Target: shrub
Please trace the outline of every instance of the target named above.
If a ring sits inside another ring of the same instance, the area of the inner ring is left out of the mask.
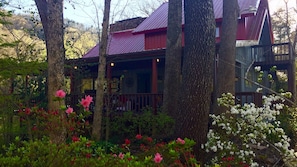
[[[153,140],[149,140],[149,146],[147,137],[143,137],[132,143],[127,141],[118,149],[111,153],[107,153],[100,147],[93,142],[84,137],[74,139],[70,143],[58,144],[54,144],[46,138],[34,141],[20,141],[20,138],[16,138],[15,142],[10,144],[8,147],[4,147],[7,153],[0,155],[0,166],[14,167],[15,166],[30,166],[34,167],[47,166],[66,166],[82,167],[80,166],[109,167],[138,166],[140,167],[160,166],[199,166],[192,154],[192,148],[195,143],[194,141],[187,139],[178,139],[167,144],[165,143],[154,143]],[[129,150],[134,144],[140,146],[141,153],[134,154]],[[146,149],[143,149],[142,143],[146,145]]]
[[[171,133],[174,122],[174,121],[171,117],[164,113],[160,111],[155,115],[149,108],[139,113],[136,113],[132,111],[118,112],[113,112],[111,117],[110,126],[111,133],[115,141],[118,142],[126,138],[131,138],[135,136],[135,134],[139,134],[161,138]]]
[[[213,156],[212,163],[222,164],[224,166],[234,166],[257,166],[264,163],[266,166],[270,163],[268,159],[270,155],[280,158],[288,156],[293,156],[294,151],[289,149],[290,145],[290,140],[281,127],[281,122],[277,118],[285,105],[283,104],[284,100],[277,96],[262,97],[264,102],[263,107],[257,107],[253,104],[244,104],[243,106],[237,105],[233,105],[234,97],[230,94],[226,94],[218,101],[229,109],[226,113],[218,115],[209,115],[212,119],[212,127],[208,134],[208,142],[202,147],[208,152],[212,152]],[[273,163],[277,163],[277,161],[273,161]]]

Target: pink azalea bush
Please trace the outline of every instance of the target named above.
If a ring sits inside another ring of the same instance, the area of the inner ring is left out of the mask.
[[[66,107],[65,105],[61,104],[61,108],[59,110],[51,111],[45,111],[44,109],[36,107],[28,108],[29,107],[20,106],[18,114],[20,116],[22,125],[28,133],[28,139],[39,139],[49,134],[49,132],[60,133],[63,127],[65,128],[69,140],[72,140],[72,136],[78,136],[85,133],[89,131],[90,127],[90,123],[86,118],[91,115],[89,108],[90,104],[93,102],[93,98],[89,95],[82,98],[81,102],[82,110],[76,111],[70,106]],[[60,102],[66,97],[66,93],[62,90],[59,90],[55,92],[56,101]],[[61,119],[61,113],[65,113],[63,114],[65,117]]]
[[[62,106],[60,110],[52,111],[47,111],[34,107],[32,108],[20,107],[19,114],[21,116],[22,122],[28,129],[30,141],[21,141],[20,138],[16,138],[16,142],[11,144],[7,147],[4,147],[5,153],[0,155],[0,165],[5,166],[33,166],[31,165],[40,166],[105,166],[121,167],[124,166],[158,166],[162,167],[171,166],[199,166],[192,153],[192,147],[196,144],[193,140],[180,138],[168,143],[162,142],[158,142],[149,136],[138,134],[132,139],[128,138],[124,139],[122,144],[118,145],[114,145],[112,149],[108,152],[98,144],[82,136],[89,124],[84,118],[90,114],[89,108],[94,99],[90,96],[86,96],[79,101],[83,111],[76,111],[70,106]],[[68,138],[67,143],[54,144],[48,139],[47,132],[60,132],[61,126],[66,128]],[[63,90],[58,90],[55,95],[57,101],[62,101],[66,94]],[[65,116],[66,119],[61,119],[61,114]]]

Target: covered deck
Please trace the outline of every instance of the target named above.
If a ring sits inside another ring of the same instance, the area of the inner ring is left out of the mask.
[[[106,106],[110,106],[113,111],[128,111],[141,112],[141,111],[149,108],[150,109],[155,112],[162,107],[163,98],[163,94],[144,93],[126,94],[118,94],[114,93],[109,95],[105,94],[104,105]],[[250,103],[254,103],[257,107],[262,105],[262,95],[261,93],[253,92],[239,92],[241,93],[236,93],[235,97],[236,101],[234,101],[238,104]],[[90,93],[87,94],[71,95],[66,98],[66,104],[73,106],[75,106],[80,99],[86,95],[88,95],[92,96],[94,101],[96,96],[95,93],[88,92]]]

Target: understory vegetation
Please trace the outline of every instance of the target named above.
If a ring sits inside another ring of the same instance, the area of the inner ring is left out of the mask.
[[[94,102],[92,96],[84,96],[78,105],[80,109],[76,111],[70,106],[61,105],[60,111],[49,112],[37,107],[27,107],[20,105],[14,116],[14,122],[10,128],[15,129],[11,132],[22,131],[22,135],[10,136],[13,140],[8,143],[3,143],[0,156],[0,166],[7,166],[201,166],[193,153],[194,141],[188,138],[183,139],[179,138],[169,140],[164,137],[170,135],[174,121],[167,115],[159,111],[156,116],[148,109],[140,113],[135,113],[131,111],[112,112],[110,128],[111,140],[96,142],[91,139],[89,133],[91,126],[89,105]],[[230,94],[225,94],[217,101],[227,108],[227,112],[217,115],[210,115],[211,123],[207,143],[201,146],[205,150],[207,162],[202,165],[213,166],[276,166],[287,165],[294,157],[294,152],[296,133],[296,121],[295,108],[285,105],[284,99],[276,95],[263,96],[263,106],[257,106],[253,104],[236,105],[234,97]],[[66,129],[67,139],[66,143],[56,144],[49,139],[48,133],[58,133],[62,128]],[[62,89],[56,92],[56,100],[62,102],[66,95]],[[64,112],[66,117],[64,120],[59,117],[59,112]],[[1,124],[1,131],[5,127]],[[4,131],[0,137],[4,137]]]

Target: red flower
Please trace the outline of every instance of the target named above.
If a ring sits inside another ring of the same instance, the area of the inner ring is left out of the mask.
[[[80,138],[76,136],[73,136],[72,139],[73,143],[74,142],[80,141]]]
[[[136,137],[136,139],[141,140],[139,139],[143,139],[142,138],[141,134],[137,134]]]
[[[227,157],[227,161],[231,161],[234,160],[234,157],[230,156],[231,157]]]
[[[90,147],[91,146],[91,142],[87,142],[86,145],[86,147]]]
[[[154,140],[150,137],[147,137],[146,140],[150,143]]]
[[[91,158],[91,154],[89,153],[87,153],[86,156],[86,158]]]
[[[33,126],[32,129],[34,131],[38,130],[37,129],[37,126]]]
[[[26,108],[25,111],[26,115],[29,115],[31,113],[31,109],[30,108]]]
[[[131,143],[129,139],[125,139],[125,145],[130,145],[130,143]]]

